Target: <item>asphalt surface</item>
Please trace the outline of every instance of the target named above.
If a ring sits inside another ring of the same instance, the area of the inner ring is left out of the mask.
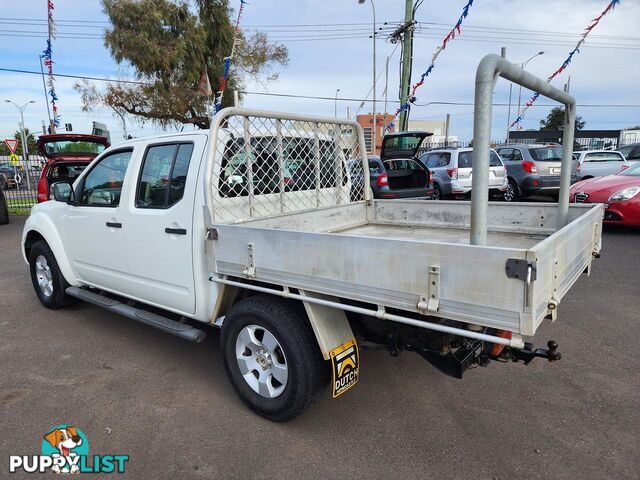
[[[638,274],[640,270],[640,231],[606,229],[602,257],[596,261],[591,278],[582,277],[560,306],[558,322],[541,327],[535,339],[541,345],[555,338],[564,358],[554,365],[538,359],[528,366],[496,363],[467,372],[463,380],[449,379],[413,353],[404,353],[395,359],[380,351],[362,351],[360,384],[335,401],[328,394],[302,416],[287,424],[273,424],[247,410],[234,394],[221,365],[217,331],[212,330],[204,343],[195,345],[84,303],[53,312],[41,307],[34,293],[18,247],[24,218],[13,218],[10,225],[0,226],[0,447],[0,478],[28,478],[26,474],[8,476],[8,455],[39,455],[42,437],[54,424],[71,423],[82,429],[89,439],[91,454],[129,454],[125,477],[147,479],[210,478],[326,478],[623,479],[640,479],[640,304]]]

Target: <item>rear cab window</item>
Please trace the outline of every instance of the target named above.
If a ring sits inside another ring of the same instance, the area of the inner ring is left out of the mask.
[[[190,161],[194,147],[193,143],[187,142],[152,145],[148,146],[144,157],[136,191],[136,200],[135,207],[140,208],[165,209],[174,205],[182,199],[186,183],[186,179]]]

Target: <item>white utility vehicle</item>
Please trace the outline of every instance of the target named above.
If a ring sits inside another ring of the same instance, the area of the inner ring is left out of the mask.
[[[477,131],[472,202],[432,202],[421,200],[372,200],[367,167],[362,170],[364,182],[351,182],[347,161],[356,158],[367,165],[363,132],[356,122],[229,108],[215,115],[209,132],[194,132],[131,140],[105,150],[72,185],[60,182],[51,187],[56,200],[34,206],[23,233],[23,250],[39,300],[49,308],[62,307],[75,297],[190,340],[201,342],[209,325],[220,327],[223,363],[233,387],[246,405],[271,420],[285,421],[301,413],[330,382],[334,398],[352,387],[358,380],[360,364],[358,345],[381,344],[394,356],[401,350],[414,350],[442,370],[458,377],[471,365],[486,365],[492,359],[530,362],[535,357],[558,360],[557,344],[549,342],[548,349],[536,349],[522,337],[534,335],[545,319],[555,319],[559,302],[600,251],[603,205],[488,203],[489,136]],[[502,59],[502,75],[565,100],[552,86],[524,81],[531,76]],[[390,135],[383,139],[388,151],[415,147],[413,140]]]

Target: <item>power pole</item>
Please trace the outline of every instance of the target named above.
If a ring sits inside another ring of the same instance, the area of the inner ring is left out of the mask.
[[[413,31],[413,0],[405,0],[405,18],[403,42],[403,50],[402,69],[400,85],[401,90],[400,95],[401,105],[405,105],[408,101],[410,89],[412,57]],[[405,109],[400,112],[399,127],[399,131],[406,131],[408,122],[408,110]]]

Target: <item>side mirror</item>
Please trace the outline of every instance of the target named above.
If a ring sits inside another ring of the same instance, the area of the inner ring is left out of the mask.
[[[71,203],[74,201],[74,192],[71,184],[67,182],[61,181],[60,182],[56,182],[51,185],[51,191],[55,200],[60,202]]]

